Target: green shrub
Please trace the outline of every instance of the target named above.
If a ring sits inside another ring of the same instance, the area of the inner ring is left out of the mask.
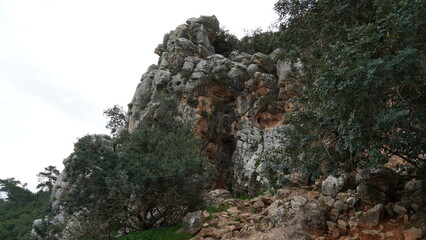
[[[205,207],[205,209],[210,215],[218,212],[222,212],[227,211],[227,209],[230,207],[226,205],[220,205],[219,207],[211,206],[209,206]]]
[[[67,199],[63,206],[69,213],[79,212],[80,220],[86,222],[88,227],[77,233],[81,238],[85,237],[99,239],[116,230],[125,228],[135,230],[151,228],[159,224],[167,226],[179,222],[187,211],[197,208],[200,203],[199,197],[205,180],[204,171],[204,158],[199,154],[198,143],[189,127],[184,127],[176,124],[170,124],[165,128],[152,128],[141,126],[129,134],[121,136],[120,144],[113,148],[110,137],[103,135],[84,136],[75,145],[73,159],[65,168],[71,183],[76,186],[69,194]],[[128,224],[127,218],[134,219],[132,225]],[[92,226],[103,226],[102,232],[95,230],[100,229]]]

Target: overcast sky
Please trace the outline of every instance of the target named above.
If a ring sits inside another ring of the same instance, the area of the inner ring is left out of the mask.
[[[156,46],[162,42],[163,35],[183,23],[189,18],[204,15],[216,15],[221,25],[241,38],[246,30],[252,30],[259,27],[266,29],[278,18],[272,9],[276,0],[170,0],[140,1],[120,0],[112,1],[102,0],[0,0],[0,178],[14,178],[28,184],[29,189],[35,191],[37,183],[36,174],[49,165],[53,165],[62,170],[62,160],[72,152],[74,142],[80,137],[90,133],[109,133],[104,127],[105,121],[102,111],[116,104],[126,106],[131,100],[137,84],[149,65],[157,63],[158,56],[153,53]]]

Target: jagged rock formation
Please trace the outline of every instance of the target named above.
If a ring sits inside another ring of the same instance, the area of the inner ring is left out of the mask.
[[[141,78],[129,107],[126,127],[130,133],[140,126],[151,126],[170,121],[169,116],[191,126],[202,141],[202,149],[216,169],[216,177],[209,187],[214,190],[205,198],[206,205],[225,205],[229,207],[228,211],[215,214],[201,227],[201,214],[189,215],[187,220],[197,219],[197,226],[190,225],[191,233],[202,229],[193,239],[344,239],[348,236],[357,236],[361,239],[405,239],[412,232],[396,229],[388,237],[380,224],[383,217],[390,219],[384,226],[391,228],[416,219],[425,209],[426,193],[426,181],[414,180],[404,183],[399,182],[398,174],[387,168],[359,171],[358,175],[345,174],[338,177],[329,177],[323,182],[319,181],[316,186],[322,193],[293,188],[277,190],[276,196],[263,196],[244,201],[232,199],[232,194],[254,196],[261,186],[269,181],[262,171],[263,163],[259,160],[263,153],[280,148],[280,129],[285,121],[285,112],[290,111],[292,107],[288,101],[293,93],[289,89],[289,79],[293,76],[290,64],[278,60],[281,48],[268,55],[261,53],[250,54],[234,51],[227,58],[214,51],[215,39],[220,24],[215,16],[192,18],[164,36],[164,41],[154,50],[160,57],[157,65],[151,65]],[[54,186],[51,201],[53,208],[58,207],[72,187],[67,181],[66,172],[62,172]],[[60,210],[50,221],[60,223],[69,232],[78,227],[78,222],[64,216]],[[307,176],[299,173],[289,177],[301,185],[308,184]],[[64,166],[73,159],[72,155],[64,160]],[[418,236],[419,230],[412,234]],[[41,224],[39,219],[34,224]],[[402,186],[397,192],[398,184]],[[371,229],[365,230],[364,225]]]
[[[215,34],[219,29],[219,23],[215,16],[208,17],[203,16],[197,19],[193,18],[164,36],[163,43],[158,46],[155,51],[160,57],[157,65],[151,65],[142,77],[129,107],[128,116],[128,128],[130,132],[141,124],[145,124],[153,119],[157,121],[168,121],[162,118],[159,113],[165,107],[160,100],[165,97],[171,98],[179,103],[178,108],[179,115],[174,116],[187,124],[192,124],[197,134],[203,141],[203,150],[208,153],[209,158],[216,167],[218,175],[211,188],[226,188],[235,192],[254,193],[258,182],[267,182],[259,170],[263,166],[257,161],[262,152],[276,147],[277,127],[284,122],[284,114],[289,108],[287,101],[290,95],[286,87],[286,79],[289,75],[290,69],[289,64],[277,60],[277,56],[281,50],[276,50],[270,56],[260,53],[250,54],[233,51],[228,58],[215,53],[214,43],[215,39]]]
[[[214,52],[216,35],[219,30],[219,22],[215,16],[202,16],[198,18],[192,18],[165,35],[163,41],[154,51],[160,56],[157,65],[151,65],[141,78],[129,107],[126,123],[129,133],[141,125],[153,125],[168,121],[170,117],[192,126],[198,137],[202,139],[202,148],[216,169],[217,177],[209,188],[214,189],[225,188],[233,192],[254,195],[260,186],[268,181],[261,173],[261,164],[258,159],[262,152],[277,147],[276,139],[278,134],[277,127],[284,123],[284,114],[290,107],[287,101],[290,96],[285,80],[289,77],[290,65],[276,60],[282,50],[278,49],[269,55],[261,53],[250,54],[233,51],[228,58]],[[72,187],[63,170],[54,186],[51,198],[51,203],[57,214],[47,221],[64,226],[69,232],[78,227],[78,222],[72,221],[72,216],[68,216],[58,207]],[[170,101],[177,102],[177,109],[170,109]],[[73,159],[72,155],[64,160],[64,166]],[[172,116],[165,114],[165,112],[177,112]]]

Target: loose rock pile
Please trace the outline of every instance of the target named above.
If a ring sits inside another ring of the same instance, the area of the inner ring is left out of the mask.
[[[389,168],[382,167],[377,169],[363,170],[356,174],[347,174],[336,177],[330,176],[321,183],[317,183],[313,188],[291,187],[277,190],[274,194],[267,192],[253,199],[233,199],[227,190],[213,190],[207,196],[209,206],[221,207],[221,211],[216,212],[200,211],[199,215],[202,220],[198,227],[199,233],[195,235],[194,240],[209,239],[230,239],[234,240],[247,239],[296,239],[331,239],[352,240],[389,239],[410,240],[421,239],[426,207],[424,181],[416,180],[411,180],[405,183],[401,182],[398,174]],[[394,179],[389,179],[390,175]]]

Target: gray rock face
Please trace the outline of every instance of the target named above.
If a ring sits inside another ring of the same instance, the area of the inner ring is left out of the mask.
[[[212,44],[219,29],[219,23],[215,15],[189,19],[174,30],[164,35],[163,40],[154,51],[160,57],[156,65],[151,65],[141,77],[129,106],[126,124],[130,133],[143,124],[152,124],[156,121],[169,121],[161,117],[165,99],[177,103],[176,112],[171,118],[191,126],[202,142],[203,149],[218,174],[211,187],[215,189],[226,188],[238,193],[255,195],[259,187],[267,185],[269,180],[263,173],[264,165],[260,158],[264,152],[280,149],[280,140],[282,135],[279,130],[284,121],[284,113],[289,106],[286,85],[291,69],[290,65],[278,62],[279,49],[269,56],[261,53],[250,54],[234,51],[228,58],[216,53]],[[52,202],[56,207],[65,198],[71,187],[66,181],[66,173],[62,172],[56,184],[52,196]],[[296,174],[294,180],[300,183],[306,182],[305,177]],[[71,156],[67,161],[73,161]]]
[[[412,179],[404,185],[404,189],[402,193],[401,204],[402,205],[407,208],[413,205],[414,203],[419,208],[426,205],[426,180],[420,180]]]
[[[321,189],[322,194],[328,196],[336,197],[336,195],[340,192],[344,191],[354,186],[354,180],[352,175],[346,174],[342,174],[341,176],[337,178],[333,176],[329,176],[323,181]]]
[[[361,201],[367,204],[371,205],[375,205],[379,203],[384,203],[387,201],[392,199],[395,195],[395,191],[398,185],[399,179],[399,175],[391,169],[383,167],[380,167],[375,169],[364,169],[359,172],[356,177],[356,180],[358,184],[357,191],[358,196]]]
[[[200,231],[203,226],[203,214],[201,210],[198,211],[192,212],[191,212],[186,215],[183,219],[183,230],[191,234],[194,234]]]
[[[278,200],[274,202],[264,211],[268,213],[268,216],[264,219],[262,221],[273,223],[280,227],[273,228],[271,232],[267,234],[262,234],[262,238],[257,238],[254,236],[248,239],[311,239],[308,234],[308,231],[324,232],[326,228],[326,211],[318,202],[310,202],[302,196],[295,196],[286,200]]]
[[[359,224],[362,226],[364,226],[370,228],[377,226],[380,222],[380,221],[383,217],[384,213],[384,208],[383,204],[379,204],[369,210],[364,214],[363,214],[359,220]]]
[[[215,16],[203,16],[199,18],[193,18],[164,36],[163,42],[159,45],[155,51],[160,57],[158,64],[151,66],[143,76],[129,105],[128,128],[130,132],[156,114],[161,107],[160,97],[167,94],[178,103],[179,116],[175,117],[185,123],[194,125],[200,138],[204,140],[204,144],[212,162],[217,163],[218,177],[214,185],[218,188],[232,188],[235,192],[255,193],[260,185],[267,184],[268,180],[262,174],[262,163],[260,159],[262,153],[278,147],[277,137],[281,135],[276,131],[283,122],[287,97],[279,98],[279,94],[283,95],[282,91],[285,80],[278,81],[278,76],[288,74],[289,68],[277,71],[276,65],[278,50],[270,56],[261,53],[249,54],[235,51],[230,54],[229,59],[216,53],[212,46],[219,24]],[[230,136],[224,139],[222,135]]]

